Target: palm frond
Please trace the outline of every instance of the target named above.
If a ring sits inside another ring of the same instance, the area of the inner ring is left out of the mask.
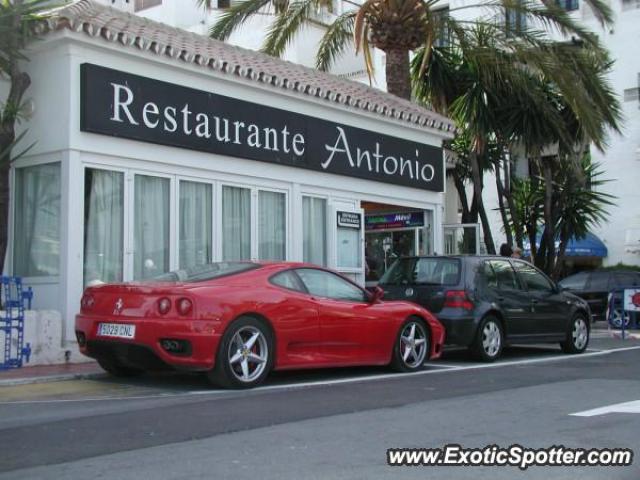
[[[335,61],[338,58],[343,54],[348,46],[352,44],[354,31],[355,12],[346,12],[336,18],[328,28],[321,40],[316,57],[316,68],[322,71],[328,71]]]
[[[288,8],[278,13],[274,22],[270,27],[261,51],[270,55],[278,57],[282,56],[289,44],[305,23],[309,20],[312,9],[316,7],[317,0],[299,0],[289,4]]]
[[[272,3],[273,0],[245,0],[233,6],[222,14],[219,20],[212,27],[209,34],[211,37],[220,40],[227,40],[235,30],[239,28],[251,17],[265,7]]]

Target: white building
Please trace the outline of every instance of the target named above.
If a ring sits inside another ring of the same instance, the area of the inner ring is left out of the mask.
[[[233,46],[84,0],[68,8],[43,26],[43,38],[31,46],[25,66],[33,81],[28,93],[34,106],[25,144],[36,141],[35,147],[12,165],[12,212],[7,270],[34,287],[34,308],[60,311],[64,345],[74,342],[74,319],[84,287],[89,283],[137,280],[208,261],[260,259],[306,261],[331,267],[364,284],[365,270],[365,213],[384,211],[402,215],[403,225],[418,254],[441,250],[444,195],[444,161],[441,141],[452,136],[453,126],[449,120],[412,103],[358,83]]]

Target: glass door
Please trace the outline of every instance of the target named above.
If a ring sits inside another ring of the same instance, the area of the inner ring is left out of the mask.
[[[391,231],[392,230],[370,232],[366,233],[366,242],[365,255],[367,266],[367,281],[374,282],[378,280],[397,258],[416,255],[416,229],[401,230]]]

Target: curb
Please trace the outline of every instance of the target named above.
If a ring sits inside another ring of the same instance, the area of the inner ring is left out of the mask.
[[[75,373],[51,375],[44,376],[28,377],[5,379],[0,379],[0,387],[9,386],[14,386],[47,383],[84,379],[90,379],[106,377],[108,375],[103,372],[95,372],[91,373]]]

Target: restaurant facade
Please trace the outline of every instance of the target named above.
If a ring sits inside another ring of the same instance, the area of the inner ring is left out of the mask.
[[[43,38],[31,47],[27,69],[33,81],[29,91],[31,110],[25,141],[36,145],[12,166],[12,202],[7,273],[21,276],[34,290],[34,308],[55,310],[61,313],[63,342],[74,342],[73,321],[84,287],[95,283],[144,280],[174,269],[227,260],[280,260],[303,261],[333,268],[364,285],[368,258],[382,247],[390,254],[395,236],[405,243],[403,254],[441,252],[445,174],[442,142],[454,133],[450,121],[430,111],[367,86],[225,44],[84,0],[62,10],[42,27]],[[387,232],[389,248],[379,233]]]

